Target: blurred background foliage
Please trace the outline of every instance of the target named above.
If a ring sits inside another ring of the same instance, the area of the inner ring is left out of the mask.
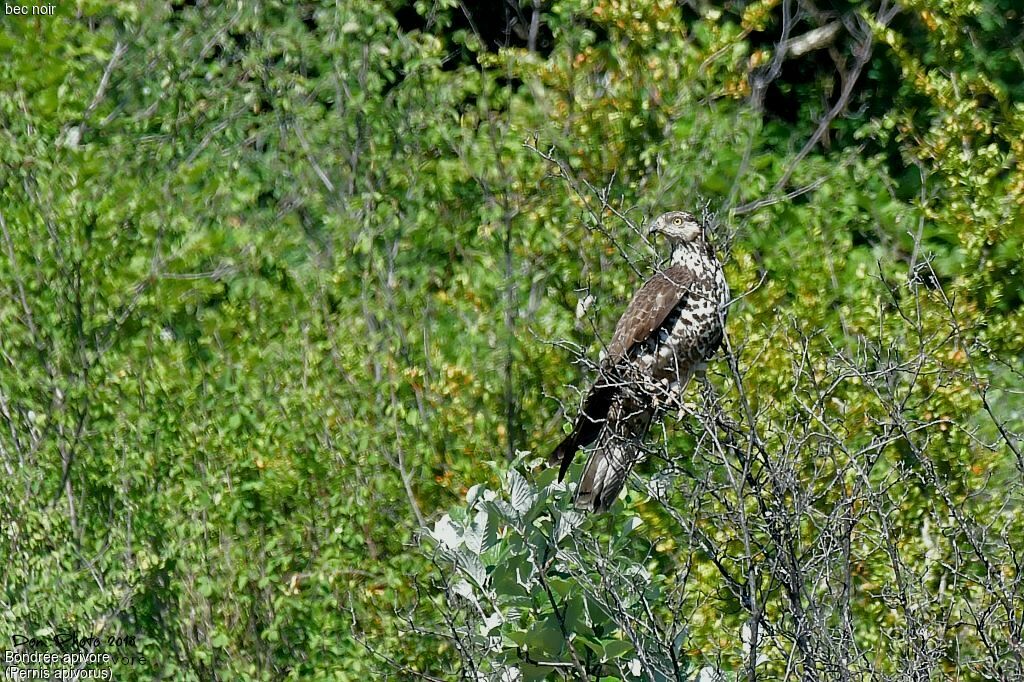
[[[958,321],[956,344],[938,312],[927,330],[938,362],[968,372],[960,341],[980,359],[960,385],[939,386],[919,410],[973,420],[986,438],[997,436],[969,385],[990,382],[992,410],[1020,430],[1024,227],[1024,23],[1013,0],[906,0],[900,3],[639,0],[247,2],[79,2],[57,3],[57,16],[3,17],[0,26],[0,523],[0,638],[65,630],[135,636],[147,662],[117,672],[137,679],[356,679],[421,670],[446,678],[459,658],[444,638],[408,634],[405,613],[427,621],[441,613],[441,600],[412,578],[432,570],[416,536],[478,483],[498,487],[517,451],[545,452],[559,435],[586,375],[571,350],[593,356],[654,256],[628,225],[665,209],[709,207],[717,213],[717,240],[734,292],[751,292],[731,310],[729,333],[749,371],[747,392],[761,405],[790,400],[793,368],[776,331],[783,320],[827,350],[867,338],[901,351],[922,340],[880,323],[879,300],[912,281],[945,293]],[[1021,476],[1008,449],[994,453],[956,432],[932,453],[967,492],[980,481]],[[705,636],[738,642],[739,622],[711,598]],[[928,497],[907,492],[903,521],[911,533],[931,508]],[[830,37],[820,46],[786,43],[815,30]],[[660,526],[651,521],[628,536],[653,542]],[[663,576],[675,572],[670,552],[658,564]],[[596,302],[583,316],[576,309],[588,293]],[[1003,501],[1021,508],[1018,488]]]

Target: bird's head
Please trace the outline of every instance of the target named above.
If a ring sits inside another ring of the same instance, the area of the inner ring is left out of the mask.
[[[649,229],[649,235],[660,233],[666,235],[672,244],[684,244],[698,241],[702,239],[704,234],[704,228],[700,221],[692,214],[687,212],[671,211],[661,215],[652,223]]]

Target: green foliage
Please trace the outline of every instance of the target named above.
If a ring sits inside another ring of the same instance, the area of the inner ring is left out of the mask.
[[[889,349],[894,363],[928,350],[921,380],[906,389],[915,421],[956,420],[927,443],[941,481],[975,518],[995,518],[990,537],[1019,532],[1019,468],[1000,439],[1021,429],[1021,400],[1024,107],[1014,2],[910,2],[887,24],[873,5],[842,10],[864,20],[873,50],[847,107],[818,144],[799,153],[841,87],[860,36],[846,31],[831,47],[788,62],[762,106],[752,106],[750,82],[774,56],[783,3],[772,1],[687,5],[661,0],[560,0],[541,4],[537,47],[529,49],[530,3],[517,23],[451,2],[158,3],[139,2],[57,4],[57,17],[4,17],[0,35],[0,553],[0,636],[64,631],[135,636],[146,661],[115,670],[120,677],[267,679],[470,674],[450,639],[425,631],[453,607],[484,671],[514,666],[535,677],[581,665],[612,678],[632,679],[643,656],[675,674],[698,674],[718,652],[735,670],[744,652],[743,616],[719,574],[657,506],[636,495],[606,518],[583,520],[564,510],[566,490],[551,477],[482,462],[551,447],[586,378],[573,356],[592,357],[653,257],[628,224],[665,208],[718,209],[718,240],[737,301],[728,328],[761,427],[800,422],[798,365],[820,378],[863,349]],[[952,525],[907,448],[887,455],[873,475],[899,499],[896,521],[909,564],[931,579],[975,537]],[[872,443],[887,416],[871,387],[843,381],[825,399],[832,425],[852,449]],[[888,614],[874,589],[891,578],[889,559],[866,537],[855,609],[869,646]],[[664,597],[684,572],[698,583],[687,624],[669,620]],[[646,605],[676,629],[668,638],[625,633],[622,617]],[[598,558],[610,571],[651,585],[633,603],[613,605]],[[442,600],[417,582],[435,563],[460,570]],[[673,452],[696,452],[693,423],[660,444]],[[820,461],[793,461],[792,477],[813,488]],[[878,647],[879,670],[894,670],[905,653]],[[416,547],[417,531],[432,525],[438,554]],[[741,409],[736,386],[714,375],[733,411]],[[941,546],[930,550],[919,530],[925,518]],[[722,527],[713,538],[732,548],[735,528]],[[692,471],[714,478],[726,470],[706,463]],[[899,313],[919,310],[920,322],[908,326]]]
[[[663,610],[662,588],[668,576],[653,572],[652,543],[631,533],[644,522],[636,514],[615,520],[613,552],[602,556],[589,542],[590,535],[608,535],[602,521],[565,508],[566,485],[554,481],[557,472],[547,469],[532,486],[512,463],[500,492],[478,485],[470,489],[466,507],[458,507],[439,519],[429,537],[436,560],[445,565],[443,590],[453,615],[449,621],[463,648],[462,653],[479,662],[479,672],[489,679],[541,680],[559,669],[590,678],[642,679],[641,668],[658,670],[655,679],[681,679],[693,666],[683,648],[687,629],[667,626],[670,648],[650,632],[633,632],[630,625],[648,609]]]

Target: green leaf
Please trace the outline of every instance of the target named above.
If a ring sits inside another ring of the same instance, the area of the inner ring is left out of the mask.
[[[604,655],[608,660],[619,658],[631,653],[635,650],[632,643],[622,640],[612,640],[603,642]]]
[[[514,469],[509,469],[507,476],[507,484],[509,492],[512,509],[521,516],[526,514],[530,509],[536,497],[533,493],[529,484],[526,480],[519,472]]]
[[[524,643],[531,655],[535,657],[540,656],[557,656],[562,650],[564,643],[564,639],[557,621],[553,615],[533,627],[527,634]]]

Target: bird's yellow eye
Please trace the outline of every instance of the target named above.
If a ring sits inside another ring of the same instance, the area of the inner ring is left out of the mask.
[[[677,216],[674,220],[674,224],[677,225],[681,225],[682,223],[682,219],[678,217]]]

